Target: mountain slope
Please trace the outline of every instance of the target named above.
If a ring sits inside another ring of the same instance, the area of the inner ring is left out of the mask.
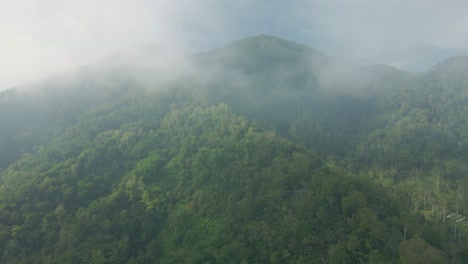
[[[0,93],[0,126],[0,262],[5,263],[256,263],[350,263],[365,262],[388,263],[464,263],[468,259],[466,216],[468,208],[468,142],[465,65],[457,60],[420,74],[409,74],[387,66],[362,66],[336,61],[308,47],[270,36],[258,36],[238,41],[216,50],[192,55],[169,54],[153,48],[121,53],[99,64],[84,68],[75,73],[55,77],[30,89],[14,89]]]
[[[394,96],[397,92],[394,88],[407,78],[403,73],[381,67],[363,67],[335,62],[324,55],[308,47],[270,36],[258,36],[238,41],[218,50],[192,55],[185,55],[150,47],[139,50],[124,51],[111,57],[96,65],[92,65],[67,74],[58,75],[41,83],[1,93],[0,112],[4,114],[2,121],[5,125],[0,127],[4,148],[0,149],[2,157],[0,168],[4,168],[23,154],[31,150],[34,145],[43,144],[55,133],[63,132],[66,127],[75,122],[77,117],[95,107],[112,101],[138,88],[162,91],[175,87],[196,88],[197,96],[209,104],[226,102],[235,111],[261,122],[270,128],[279,131],[285,136],[291,128],[291,122],[305,112],[313,112],[322,118],[321,122],[329,126],[329,130],[341,130],[347,133],[355,133],[356,128],[349,132],[349,126],[361,127],[360,120],[367,119],[367,115],[382,111],[375,104],[384,93],[386,97]],[[348,112],[352,118],[341,114],[341,106],[362,109],[356,112]],[[342,135],[334,135],[330,141],[337,140],[339,144],[346,145],[344,141],[339,139]],[[38,121],[30,122],[24,118],[28,118]],[[25,140],[14,138],[21,135]],[[10,144],[22,147],[7,147]],[[281,108],[285,111],[276,111]]]
[[[131,260],[143,262],[160,260],[164,262],[205,262],[207,258],[214,262],[233,261],[268,261],[274,259],[280,262],[316,258],[327,254],[326,247],[309,250],[309,242],[301,241],[311,234],[326,235],[312,227],[314,221],[336,221],[336,225],[343,225],[343,211],[351,215],[360,205],[342,209],[339,203],[330,205],[326,198],[335,195],[337,200],[355,190],[345,183],[339,193],[329,188],[344,180],[349,183],[356,182],[359,191],[369,188],[369,184],[324,167],[320,159],[288,141],[276,137],[273,132],[262,132],[250,126],[244,118],[234,115],[223,105],[202,108],[194,106],[167,111],[168,105],[153,96],[150,100],[137,99],[137,105],[115,106],[85,117],[65,134],[45,147],[38,149],[37,154],[27,156],[4,172],[1,192],[2,216],[2,263],[22,259],[26,262],[72,263],[77,259],[94,262],[101,255],[111,263],[124,263]],[[391,205],[376,204],[376,198],[370,198],[366,213],[398,216]],[[338,218],[334,220],[316,219],[315,212],[321,208],[321,212]],[[119,111],[132,115],[131,122],[123,115],[117,115],[113,123],[108,121]],[[284,223],[293,224],[290,231],[284,229]],[[271,249],[262,249],[265,242],[271,243]],[[283,236],[283,240],[271,240],[272,236]],[[307,203],[311,199],[317,199],[316,205]],[[246,251],[237,257],[233,253]],[[368,192],[366,196],[379,196]],[[145,115],[150,112],[158,115]]]

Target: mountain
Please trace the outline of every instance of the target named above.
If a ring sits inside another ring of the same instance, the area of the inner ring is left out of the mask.
[[[386,65],[358,65],[333,59],[309,47],[270,36],[260,35],[237,41],[212,51],[190,54],[148,46],[118,52],[98,63],[27,86],[0,92],[0,263],[396,263],[465,263],[468,259],[466,214],[468,209],[468,118],[466,62],[464,58],[451,59],[423,73],[408,73]]]
[[[394,66],[407,71],[418,72],[423,72],[428,70],[434,65],[442,61],[447,58],[454,56],[458,54],[462,54],[466,53],[466,51],[455,49],[435,47],[428,46],[422,47],[412,48],[396,51],[385,53],[366,61],[369,63],[381,62],[385,62],[390,65]]]

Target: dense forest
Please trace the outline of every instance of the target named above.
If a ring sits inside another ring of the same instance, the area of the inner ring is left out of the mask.
[[[216,50],[194,54],[173,54],[151,47],[117,53],[97,64],[54,76],[40,82],[0,92],[0,263],[349,263],[468,263],[468,257],[468,109],[468,57],[449,58],[424,73],[408,73],[386,65],[363,66],[331,58],[309,47],[270,36],[255,36],[232,43]]]

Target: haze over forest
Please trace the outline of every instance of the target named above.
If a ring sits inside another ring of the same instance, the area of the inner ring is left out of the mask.
[[[283,4],[252,0],[232,2],[202,0],[196,7],[188,1],[134,1],[71,2],[27,0],[0,4],[0,19],[13,25],[7,28],[0,22],[6,41],[0,43],[1,64],[0,91],[0,263],[7,263],[313,263],[468,263],[468,56],[463,56],[468,39],[462,33],[467,21],[462,1],[435,2],[371,1],[314,1],[296,0]],[[418,72],[399,69],[395,57],[420,67]]]
[[[0,44],[0,91],[23,84],[37,81],[50,75],[93,63],[116,51],[147,44],[181,49],[190,53],[209,50],[248,36],[262,34],[274,35],[318,49],[330,56],[349,59],[366,64],[386,64],[413,71],[424,71],[448,57],[468,54],[467,16],[468,2],[461,0],[435,1],[415,0],[411,1],[395,0],[374,1],[370,0],[348,1],[339,0],[319,1],[304,0],[282,1],[249,0],[235,1],[199,0],[196,4],[187,0],[141,0],[137,1],[111,0],[73,0],[69,1],[47,0],[42,1],[30,0],[14,1],[0,0],[0,30],[2,37]]]

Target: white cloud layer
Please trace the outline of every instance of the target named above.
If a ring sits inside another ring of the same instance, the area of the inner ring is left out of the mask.
[[[413,0],[409,1],[397,0],[355,0],[351,1],[330,0],[326,1],[301,1],[301,5],[308,7],[300,10],[299,16],[304,18],[305,27],[312,35],[317,34],[332,41],[343,43],[338,45],[345,47],[346,42],[349,48],[344,48],[344,53],[357,52],[366,56],[372,53],[379,54],[388,50],[392,51],[399,49],[417,48],[423,46],[432,46],[447,49],[464,49],[468,47],[468,37],[466,33],[468,26],[468,1],[460,0],[437,1],[433,0]],[[313,19],[306,18],[307,13]],[[318,26],[313,25],[318,22]]]
[[[255,0],[196,0],[66,0],[0,0],[0,90],[39,79],[44,76],[74,68],[80,65],[91,63],[117,50],[140,44],[152,44],[182,48],[191,51],[212,48],[245,36],[266,33],[304,43],[332,55],[371,59],[379,56],[386,62],[404,60],[396,55],[401,51],[408,53],[421,48],[435,50],[451,51],[468,54],[468,1],[462,0],[437,1],[433,0],[294,0],[287,1]],[[394,58],[385,58],[384,54],[394,54]]]

